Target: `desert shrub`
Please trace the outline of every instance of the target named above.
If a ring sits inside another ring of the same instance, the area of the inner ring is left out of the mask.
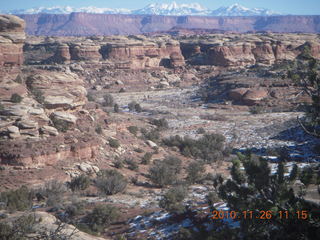
[[[65,212],[67,215],[68,219],[73,218],[77,216],[79,216],[85,213],[85,207],[86,203],[84,202],[80,202],[80,201],[78,202],[71,202],[73,203],[67,206],[66,207]]]
[[[4,110],[4,108],[5,108],[1,102],[0,103],[0,111]]]
[[[141,112],[142,110],[141,106],[137,102],[133,101],[129,103],[128,106],[129,110],[132,111]]]
[[[130,126],[126,129],[128,129],[128,131],[134,135],[137,135],[138,131],[139,130],[137,126]]]
[[[51,180],[53,181],[46,182],[44,188],[43,188],[40,190],[41,194],[47,198],[46,204],[48,205],[46,206],[59,207],[60,207],[63,200],[63,198],[64,194],[68,191],[66,186],[63,183],[56,180]]]
[[[167,120],[163,118],[161,119],[155,119],[151,120],[151,124],[155,125],[156,127],[157,125],[158,130],[164,130],[169,128],[169,125]]]
[[[219,134],[206,134],[197,140],[186,137],[183,138],[177,135],[163,140],[164,144],[170,147],[178,147],[182,154],[188,157],[193,157],[201,159],[207,162],[211,162],[216,161],[223,158],[224,156],[228,154],[224,145],[225,137]]]
[[[114,167],[118,169],[120,169],[124,167],[123,161],[119,159],[117,159],[114,163]]]
[[[118,140],[113,138],[111,138],[110,137],[109,142],[110,147],[115,148],[121,147],[120,146],[120,144]]]
[[[211,115],[207,114],[205,115],[200,115],[200,118],[204,120],[215,121],[225,121],[227,120],[226,116],[219,114],[215,114]]]
[[[119,106],[116,102],[114,105],[114,111],[115,113],[119,113],[120,109],[119,110]]]
[[[77,191],[84,190],[88,188],[91,182],[90,178],[86,175],[82,174],[82,175],[76,177],[72,179],[69,185],[72,191]]]
[[[92,231],[100,233],[104,231],[105,228],[109,226],[112,222],[118,219],[119,215],[118,211],[115,207],[108,205],[99,205],[94,208],[91,213],[88,214],[85,218],[85,223],[89,226]]]
[[[155,142],[160,139],[160,132],[156,129],[152,129],[149,131],[148,131],[144,128],[142,128],[141,131],[143,138]]]
[[[94,102],[95,100],[92,94],[87,94],[87,98],[89,102]]]
[[[20,103],[22,101],[23,97],[22,98],[19,94],[15,93],[11,95],[10,101],[14,103]]]
[[[197,134],[205,134],[206,133],[205,129],[201,127],[202,128],[198,128],[197,130]]]
[[[260,114],[264,112],[264,108],[261,106],[258,105],[250,107],[249,112],[252,114]]]
[[[153,166],[149,168],[149,177],[152,182],[158,186],[161,187],[174,184],[178,179],[177,178],[177,173],[180,172],[181,168],[181,161],[177,160],[177,158],[170,157],[166,159],[161,161],[156,161],[154,165]]]
[[[135,148],[134,151],[138,153],[143,153],[145,151],[143,149],[139,148]]]
[[[190,183],[196,183],[200,182],[203,178],[203,174],[205,170],[202,162],[193,162],[189,164],[187,168],[187,181]]]
[[[167,191],[162,198],[159,203],[159,205],[162,209],[163,208],[169,212],[175,214],[179,214],[183,213],[186,209],[182,202],[185,198],[187,195],[187,189],[183,186],[179,185],[179,186],[174,187]]]
[[[34,232],[35,217],[34,216],[30,214],[31,215],[20,217],[11,223],[11,224],[3,222],[0,222],[0,239],[3,240],[18,240],[25,239],[26,235]]]
[[[181,165],[182,163],[181,159],[178,158],[174,156],[166,156],[164,160],[161,162],[163,163],[169,166],[170,166],[170,167],[173,171],[176,174],[180,173],[181,169]]]
[[[154,153],[148,152],[146,153],[145,153],[141,160],[141,163],[144,164],[149,164],[151,160],[153,154]]]
[[[67,132],[70,126],[71,125],[67,122],[59,119],[53,118],[52,121],[54,127],[60,132]]]
[[[111,94],[108,93],[103,96],[104,100],[103,106],[113,106],[114,102],[114,100]]]
[[[121,88],[119,91],[119,93],[123,93],[126,92],[125,88]]]
[[[129,169],[133,171],[138,170],[139,168],[138,164],[131,158],[126,158],[125,161],[126,165],[127,163],[128,169]]]
[[[26,187],[27,186],[23,186],[16,190],[12,190],[5,192],[1,192],[0,195],[0,200],[3,204],[4,208],[10,211],[23,211],[31,208],[32,206],[32,200],[35,194]]]
[[[122,174],[115,170],[104,170],[99,172],[99,176],[96,180],[96,185],[101,192],[107,195],[112,195],[124,191],[127,185],[127,181],[125,177]]]
[[[35,100],[41,104],[43,104],[45,99],[43,95],[43,92],[37,89],[32,89],[31,92],[34,96]]]
[[[140,112],[142,112],[142,106],[141,108],[140,104],[136,104],[135,107],[135,111],[139,113]]]
[[[97,132],[95,133],[102,134],[102,127],[99,125],[98,125],[95,130]]]

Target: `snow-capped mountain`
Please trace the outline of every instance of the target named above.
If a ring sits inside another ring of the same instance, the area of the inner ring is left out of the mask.
[[[91,6],[88,7],[76,8],[68,6],[62,7],[58,6],[45,8],[45,7],[34,8],[28,9],[21,9],[4,12],[10,14],[36,14],[40,13],[59,14],[68,14],[72,12],[84,12],[89,13],[120,14],[153,15],[159,15],[182,16],[188,15],[209,16],[259,16],[278,15],[278,13],[266,9],[252,8],[247,8],[242,6],[238,4],[234,4],[229,7],[221,7],[215,10],[210,10],[204,7],[197,3],[185,4],[178,4],[175,2],[165,4],[167,3],[152,3],[141,9],[134,10],[124,9],[103,8],[99,8]]]
[[[53,7],[51,7],[47,8],[43,7],[27,9],[22,9],[14,10],[6,12],[6,13],[11,14],[37,14],[41,13],[56,14],[69,14],[73,12],[79,12],[94,13],[98,13],[103,14],[101,13],[108,14],[131,14],[131,10],[127,9],[122,9],[102,8],[98,8],[93,6],[78,8],[76,8],[68,6],[63,7],[57,6]]]
[[[267,9],[255,8],[247,8],[242,6],[238,4],[234,4],[228,7],[221,7],[211,12],[210,16],[265,16],[274,15],[278,15],[280,14]]]
[[[160,15],[172,15],[176,16],[187,15],[208,15],[211,11],[203,7],[199,4],[198,3],[184,4],[178,4],[175,2],[173,2],[169,4],[161,3],[163,4],[156,3],[150,4],[145,7],[144,8],[132,11],[133,14],[137,14]]]

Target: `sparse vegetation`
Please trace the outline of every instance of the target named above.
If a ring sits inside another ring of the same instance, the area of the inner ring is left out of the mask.
[[[127,185],[127,181],[125,177],[122,174],[115,170],[104,170],[99,172],[99,176],[96,180],[96,185],[101,192],[107,195],[112,195],[124,191]]]
[[[149,131],[144,128],[142,128],[141,131],[142,135],[144,139],[150,140],[154,142],[157,142],[160,138],[160,132],[156,129],[152,129]]]
[[[137,102],[133,101],[129,103],[128,106],[129,110],[132,111],[141,112],[142,110],[141,106]]]
[[[151,181],[155,184],[160,187],[164,187],[168,185],[171,185],[178,181],[177,175],[181,170],[181,160],[177,158],[173,157],[167,157],[167,158],[161,161],[155,161],[154,165],[149,169],[149,177]]]
[[[92,94],[88,93],[90,94],[87,94],[87,98],[89,102],[94,102],[95,100]]]
[[[60,132],[67,132],[69,130],[70,126],[71,125],[67,122],[59,119],[53,118],[52,117],[52,122],[54,127]]]
[[[154,154],[150,152],[146,152],[148,153],[145,153],[141,160],[141,163],[146,165],[149,164],[153,155]]]
[[[101,125],[98,125],[95,130],[97,134],[102,134],[102,129]]]
[[[32,89],[31,92],[34,96],[35,100],[41,104],[43,104],[45,100],[43,93],[43,92],[37,89]]]
[[[224,136],[217,134],[206,134],[197,140],[186,137],[183,138],[177,135],[163,140],[164,144],[170,147],[178,147],[182,154],[188,157],[193,157],[201,159],[206,162],[212,162],[222,160],[224,156],[228,155],[227,148],[225,148],[224,143],[225,139]]]
[[[32,206],[32,200],[35,194],[31,191],[25,186],[22,187],[16,190],[12,190],[5,192],[1,192],[0,195],[0,201],[2,204],[1,203],[0,207],[2,206],[6,209],[12,212],[17,211],[22,211],[30,209]]]
[[[19,94],[15,93],[11,95],[10,101],[14,103],[20,103],[22,101],[23,97],[22,98]]]
[[[108,93],[103,96],[104,100],[103,106],[109,107],[113,106],[114,102],[114,100],[111,94]]]
[[[116,103],[114,105],[114,111],[115,113],[119,113],[120,111],[119,105]]]
[[[160,207],[165,209],[169,212],[175,214],[179,214],[183,213],[186,209],[182,202],[185,198],[187,195],[187,191],[186,187],[180,185],[175,187],[174,187],[167,191],[164,195],[162,199],[160,200],[159,205]]]
[[[104,229],[110,225],[113,221],[117,220],[119,216],[119,212],[118,211],[115,207],[108,205],[97,205],[92,211],[92,212],[87,215],[84,220],[86,225],[89,226],[90,229],[95,232],[100,233],[104,232]]]
[[[76,177],[72,179],[69,185],[71,190],[74,191],[82,191],[88,188],[91,182],[90,178],[86,175],[82,174],[82,175]]]
[[[118,169],[120,169],[124,167],[123,161],[119,159],[117,159],[114,163],[114,167]]]
[[[68,191],[67,187],[63,183],[56,180],[51,180],[53,181],[46,182],[44,188],[40,189],[40,192],[39,192],[42,196],[46,198],[46,202],[47,206],[55,207],[59,208],[62,207],[63,198],[65,193]]]
[[[155,125],[159,131],[168,129],[169,127],[168,121],[166,119],[162,118],[163,119],[153,119],[151,120],[151,124]]]
[[[204,175],[205,174],[203,174],[205,170],[202,162],[193,162],[189,164],[187,168],[187,181],[192,184],[200,182],[203,179]]]
[[[118,140],[113,138],[109,138],[109,141],[108,139],[110,147],[115,148],[119,148],[120,146],[120,144]]]
[[[264,112],[264,108],[262,106],[257,105],[250,107],[250,109],[249,110],[251,114],[260,114]]]
[[[198,128],[197,130],[197,134],[205,134],[206,132],[204,128]]]
[[[129,132],[136,136],[139,130],[140,129],[136,126],[130,126],[127,128]]]

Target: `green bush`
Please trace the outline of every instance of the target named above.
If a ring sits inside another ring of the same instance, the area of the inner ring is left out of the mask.
[[[154,142],[157,142],[160,138],[160,132],[156,129],[152,129],[149,131],[148,131],[144,128],[142,128],[141,131],[142,135],[144,139],[150,140]]]
[[[166,192],[161,200],[160,199],[159,205],[162,209],[163,208],[169,212],[175,214],[179,214],[183,213],[186,209],[182,202],[185,198],[187,195],[187,189],[183,186],[177,186],[173,188],[172,188]]]
[[[72,191],[77,191],[84,190],[88,188],[91,182],[90,178],[87,176],[83,174],[81,175],[76,177],[71,180],[70,185],[69,185]]]
[[[127,185],[127,181],[125,177],[122,174],[115,170],[104,170],[99,172],[99,176],[96,180],[96,185],[101,192],[107,195],[112,195],[124,191]]]
[[[63,183],[56,180],[51,180],[53,181],[46,182],[44,188],[43,188],[40,190],[41,194],[47,198],[46,204],[48,205],[46,206],[59,207],[60,207],[63,200],[64,195],[68,190],[66,186]]]
[[[155,125],[156,127],[157,125],[158,130],[165,130],[169,128],[169,125],[167,120],[163,118],[161,119],[155,119],[151,120],[151,124]]]
[[[204,134],[201,138],[197,139],[192,139],[188,137],[183,138],[177,135],[163,140],[164,144],[170,147],[178,147],[182,154],[188,157],[194,157],[205,161],[206,162],[213,162],[218,160],[223,159],[224,156],[228,154],[227,149],[224,145],[225,137],[219,134]]]
[[[125,162],[128,166],[128,170],[129,169],[133,171],[135,171],[139,169],[139,167],[137,163],[131,158],[127,158],[126,160],[125,158]]]
[[[120,109],[119,110],[119,106],[116,102],[114,105],[114,111],[115,113],[119,113]]]
[[[0,222],[0,239],[3,240],[21,240],[25,239],[26,235],[35,232],[34,230],[35,218],[33,215],[27,215],[29,216],[24,216],[20,217],[16,220],[11,223]]]
[[[129,103],[128,106],[129,110],[132,111],[141,112],[142,110],[141,106],[137,102],[133,101]]]
[[[203,163],[199,162],[194,162],[190,163],[187,169],[187,181],[192,184],[200,182],[203,179],[204,175],[205,169],[203,165]]]
[[[120,169],[124,167],[123,161],[119,159],[114,162],[114,167],[118,169]]]
[[[18,189],[0,193],[0,202],[2,202],[4,207],[8,210],[13,212],[14,211],[23,211],[31,208],[33,203],[32,200],[35,194],[26,187],[27,186],[23,186]]]
[[[43,92],[37,89],[32,89],[31,91],[34,96],[35,100],[41,104],[43,104],[45,99],[43,95]]]
[[[147,154],[146,152],[142,158],[141,163],[144,164],[149,164],[153,155],[153,153],[149,152],[147,152]]]
[[[70,126],[71,125],[67,122],[59,119],[53,118],[52,117],[52,122],[54,127],[60,132],[67,132],[69,130]]]
[[[111,138],[110,137],[109,142],[110,147],[115,148],[119,148],[120,146],[120,144],[118,140],[116,139]]]
[[[87,94],[87,98],[89,102],[94,102],[95,100],[92,94]]]
[[[134,151],[138,153],[143,153],[145,151],[143,149],[139,148],[135,148]]]
[[[181,160],[174,157],[169,157],[162,161],[155,161],[154,165],[153,166],[149,168],[149,177],[151,181],[155,184],[160,187],[165,187],[165,186],[174,184],[178,180],[176,175],[180,172],[181,168]]]
[[[137,126],[130,126],[127,128],[130,133],[134,135],[137,135],[138,131],[139,130]]]
[[[95,130],[97,134],[102,134],[102,127],[99,125],[98,125]]]
[[[15,93],[11,95],[10,101],[14,103],[20,103],[22,101],[23,97],[22,98],[19,94]]]
[[[108,93],[103,96],[104,100],[103,106],[113,106],[114,102],[114,100],[111,94]]]
[[[88,214],[85,218],[85,223],[89,226],[91,230],[95,232],[102,233],[106,227],[110,226],[111,223],[119,218],[119,214],[118,210],[114,207],[109,205],[99,205],[94,208],[91,213]]]
[[[250,108],[249,110],[251,114],[260,114],[264,112],[264,108],[261,106],[257,106],[259,105],[251,107]]]
[[[197,130],[197,134],[205,134],[206,133],[205,129],[201,127],[202,128],[198,128]]]

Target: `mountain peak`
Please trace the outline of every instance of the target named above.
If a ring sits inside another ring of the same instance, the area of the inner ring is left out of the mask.
[[[54,14],[68,14],[72,12],[101,13],[108,14],[116,14],[159,15],[183,16],[187,15],[202,16],[258,16],[279,15],[279,14],[269,10],[265,9],[254,8],[250,9],[243,6],[238,3],[233,4],[227,7],[221,7],[213,11],[208,9],[197,3],[183,4],[179,4],[174,1],[170,3],[152,3],[143,8],[135,10],[123,9],[99,8],[92,6],[77,8],[72,7],[68,6],[62,6],[46,7],[41,7],[29,9],[22,9],[9,11],[4,13],[15,14],[37,14],[41,13]]]

